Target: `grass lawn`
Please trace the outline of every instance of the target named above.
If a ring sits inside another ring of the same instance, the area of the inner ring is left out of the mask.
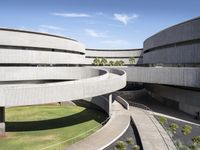
[[[38,106],[34,106],[18,107],[10,108],[6,109],[6,130],[7,132],[6,137],[0,137],[0,150],[38,150],[51,145],[57,143],[64,141],[80,134],[97,126],[106,119],[106,115],[98,110],[88,109],[84,108],[84,107],[64,105],[61,106],[57,105],[42,105]],[[70,141],[63,144],[52,147],[46,150],[55,150],[59,149],[85,137],[85,135],[74,141]],[[100,127],[96,129],[97,131]]]

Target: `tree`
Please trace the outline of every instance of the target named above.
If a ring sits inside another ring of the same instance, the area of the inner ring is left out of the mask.
[[[179,127],[179,125],[175,123],[172,123],[170,126],[170,130],[174,135],[176,132],[176,131]]]
[[[124,65],[124,61],[122,60],[120,60],[119,63],[120,66],[123,66]]]
[[[190,134],[192,130],[192,127],[191,126],[186,124],[186,125],[183,126],[182,131],[183,134],[186,135]]]
[[[115,60],[114,66],[120,66],[120,62],[117,60],[116,62]]]
[[[128,143],[126,144],[130,144],[128,145],[133,144],[134,144],[133,138],[129,137],[131,138],[127,138],[126,142]]]
[[[193,137],[192,140],[194,143],[200,144],[200,136],[195,136],[197,137]]]
[[[112,61],[109,61],[109,65],[112,66],[114,66],[114,61],[110,60]]]
[[[135,57],[130,57],[129,60],[130,64],[135,64]]]
[[[126,143],[122,141],[118,141],[115,146],[118,150],[125,150],[126,148]]]
[[[161,116],[160,115],[159,120],[160,123],[163,127],[164,125],[167,121],[167,118],[163,116]]]
[[[101,62],[100,65],[105,66],[107,63],[107,59],[105,58],[101,58]]]
[[[140,146],[139,145],[135,145],[133,148],[133,150],[140,150]]]
[[[99,66],[101,62],[99,58],[96,57],[93,61],[93,63],[92,64],[96,66]]]

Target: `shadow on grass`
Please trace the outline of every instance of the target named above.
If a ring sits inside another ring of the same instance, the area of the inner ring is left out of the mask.
[[[73,115],[68,116],[60,118],[46,120],[36,121],[15,122],[6,122],[6,132],[11,132],[30,131],[34,131],[41,130],[54,129],[59,128],[66,127],[82,123],[92,120],[94,120],[100,123],[101,122],[105,120],[106,117],[107,116],[101,113],[95,113],[94,110],[86,109],[82,111]]]

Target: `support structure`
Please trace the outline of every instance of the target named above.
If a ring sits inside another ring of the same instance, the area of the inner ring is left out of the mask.
[[[5,107],[0,107],[0,136],[5,136]]]

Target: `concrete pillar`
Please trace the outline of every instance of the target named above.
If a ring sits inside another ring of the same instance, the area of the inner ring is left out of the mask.
[[[112,99],[112,94],[109,94],[108,96],[109,104],[108,102],[109,112],[109,117],[111,117],[112,113],[112,101],[113,97]]]
[[[5,107],[0,107],[0,136],[5,136]]]

